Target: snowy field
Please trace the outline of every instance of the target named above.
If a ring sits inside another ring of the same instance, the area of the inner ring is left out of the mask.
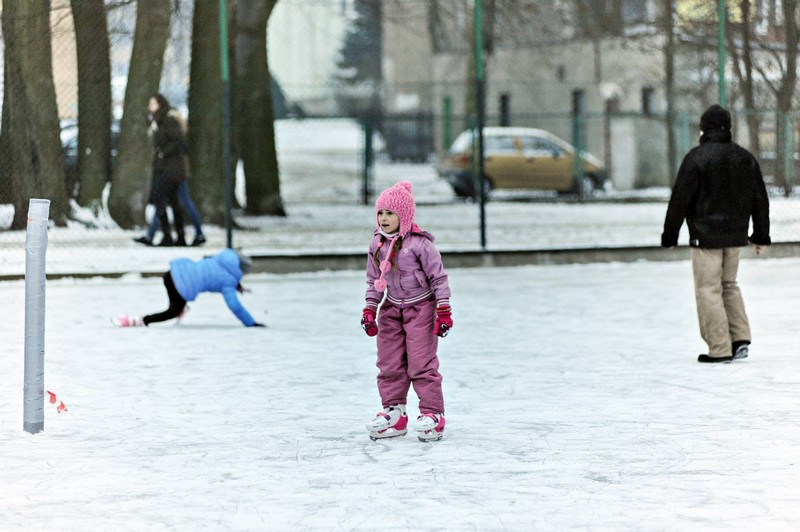
[[[743,260],[740,277],[755,337],[749,359],[726,365],[700,365],[694,361],[704,347],[698,336],[689,262],[615,264],[450,270],[455,328],[439,345],[448,422],[444,441],[424,444],[411,437],[376,443],[369,440],[363,425],[380,406],[375,384],[375,343],[359,329],[364,283],[362,272],[251,276],[244,304],[268,329],[243,329],[216,295],[202,295],[179,326],[164,324],[142,329],[114,329],[107,318],[121,312],[146,313],[167,305],[161,280],[129,275],[121,279],[59,280],[47,284],[46,387],[68,406],[65,414],[46,403],[45,431],[33,436],[22,431],[23,331],[24,283],[0,282],[4,313],[0,326],[4,364],[0,367],[1,529],[5,531],[200,530],[797,530],[800,519],[800,371],[797,364],[798,259]],[[416,415],[417,401],[412,391],[408,407]]]

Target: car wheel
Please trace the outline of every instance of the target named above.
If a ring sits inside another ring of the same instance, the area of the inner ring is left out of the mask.
[[[575,179],[573,183],[572,192],[580,197],[585,197],[591,195],[595,188],[595,183],[593,179],[589,176],[584,176],[581,180]]]
[[[587,176],[592,182],[593,191],[606,191],[609,185],[609,181],[606,179],[605,175],[592,173],[587,175]]]

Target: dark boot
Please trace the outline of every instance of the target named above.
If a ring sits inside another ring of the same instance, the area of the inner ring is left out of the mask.
[[[697,361],[703,363],[728,363],[733,360],[733,356],[712,357],[706,354],[702,354],[698,356]]]
[[[749,349],[750,341],[737,341],[732,343],[732,351],[733,359],[741,359],[749,357]]]
[[[158,245],[158,247],[170,247],[175,245],[175,244],[170,233],[164,233],[164,236],[161,241]]]

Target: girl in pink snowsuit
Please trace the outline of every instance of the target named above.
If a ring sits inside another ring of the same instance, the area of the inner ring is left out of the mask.
[[[434,237],[414,224],[415,205],[411,183],[402,181],[384,191],[376,201],[377,228],[371,243],[367,263],[367,280],[366,303],[362,317],[362,326],[369,336],[377,336],[378,388],[384,410],[366,425],[373,440],[401,436],[407,433],[408,417],[406,411],[407,392],[412,384],[419,398],[420,415],[413,427],[421,441],[434,441],[442,438],[445,425],[444,405],[437,353],[438,338],[446,336],[453,324],[449,302],[450,292],[447,273],[443,266],[440,254],[433,243]]]

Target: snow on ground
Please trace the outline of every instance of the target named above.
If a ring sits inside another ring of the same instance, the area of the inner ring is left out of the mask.
[[[395,441],[371,442],[362,426],[380,406],[375,384],[375,344],[358,327],[364,287],[363,272],[251,276],[243,302],[268,329],[242,328],[217,295],[201,295],[180,326],[165,324],[142,329],[114,329],[107,318],[117,313],[157,311],[167,303],[161,280],[129,275],[121,279],[63,280],[47,282],[46,386],[69,406],[62,415],[46,403],[45,431],[32,436],[22,431],[24,283],[0,282],[4,313],[0,326],[4,363],[0,368],[0,447],[3,451],[0,522],[5,530],[564,530],[795,530],[800,522],[800,407],[796,315],[800,259],[749,259],[742,262],[740,277],[755,337],[750,359],[727,365],[700,365],[694,361],[704,346],[698,336],[689,262],[614,264],[451,270],[455,328],[440,344],[448,425],[444,441],[424,444],[409,436]],[[417,414],[414,392],[409,395],[410,413]]]

